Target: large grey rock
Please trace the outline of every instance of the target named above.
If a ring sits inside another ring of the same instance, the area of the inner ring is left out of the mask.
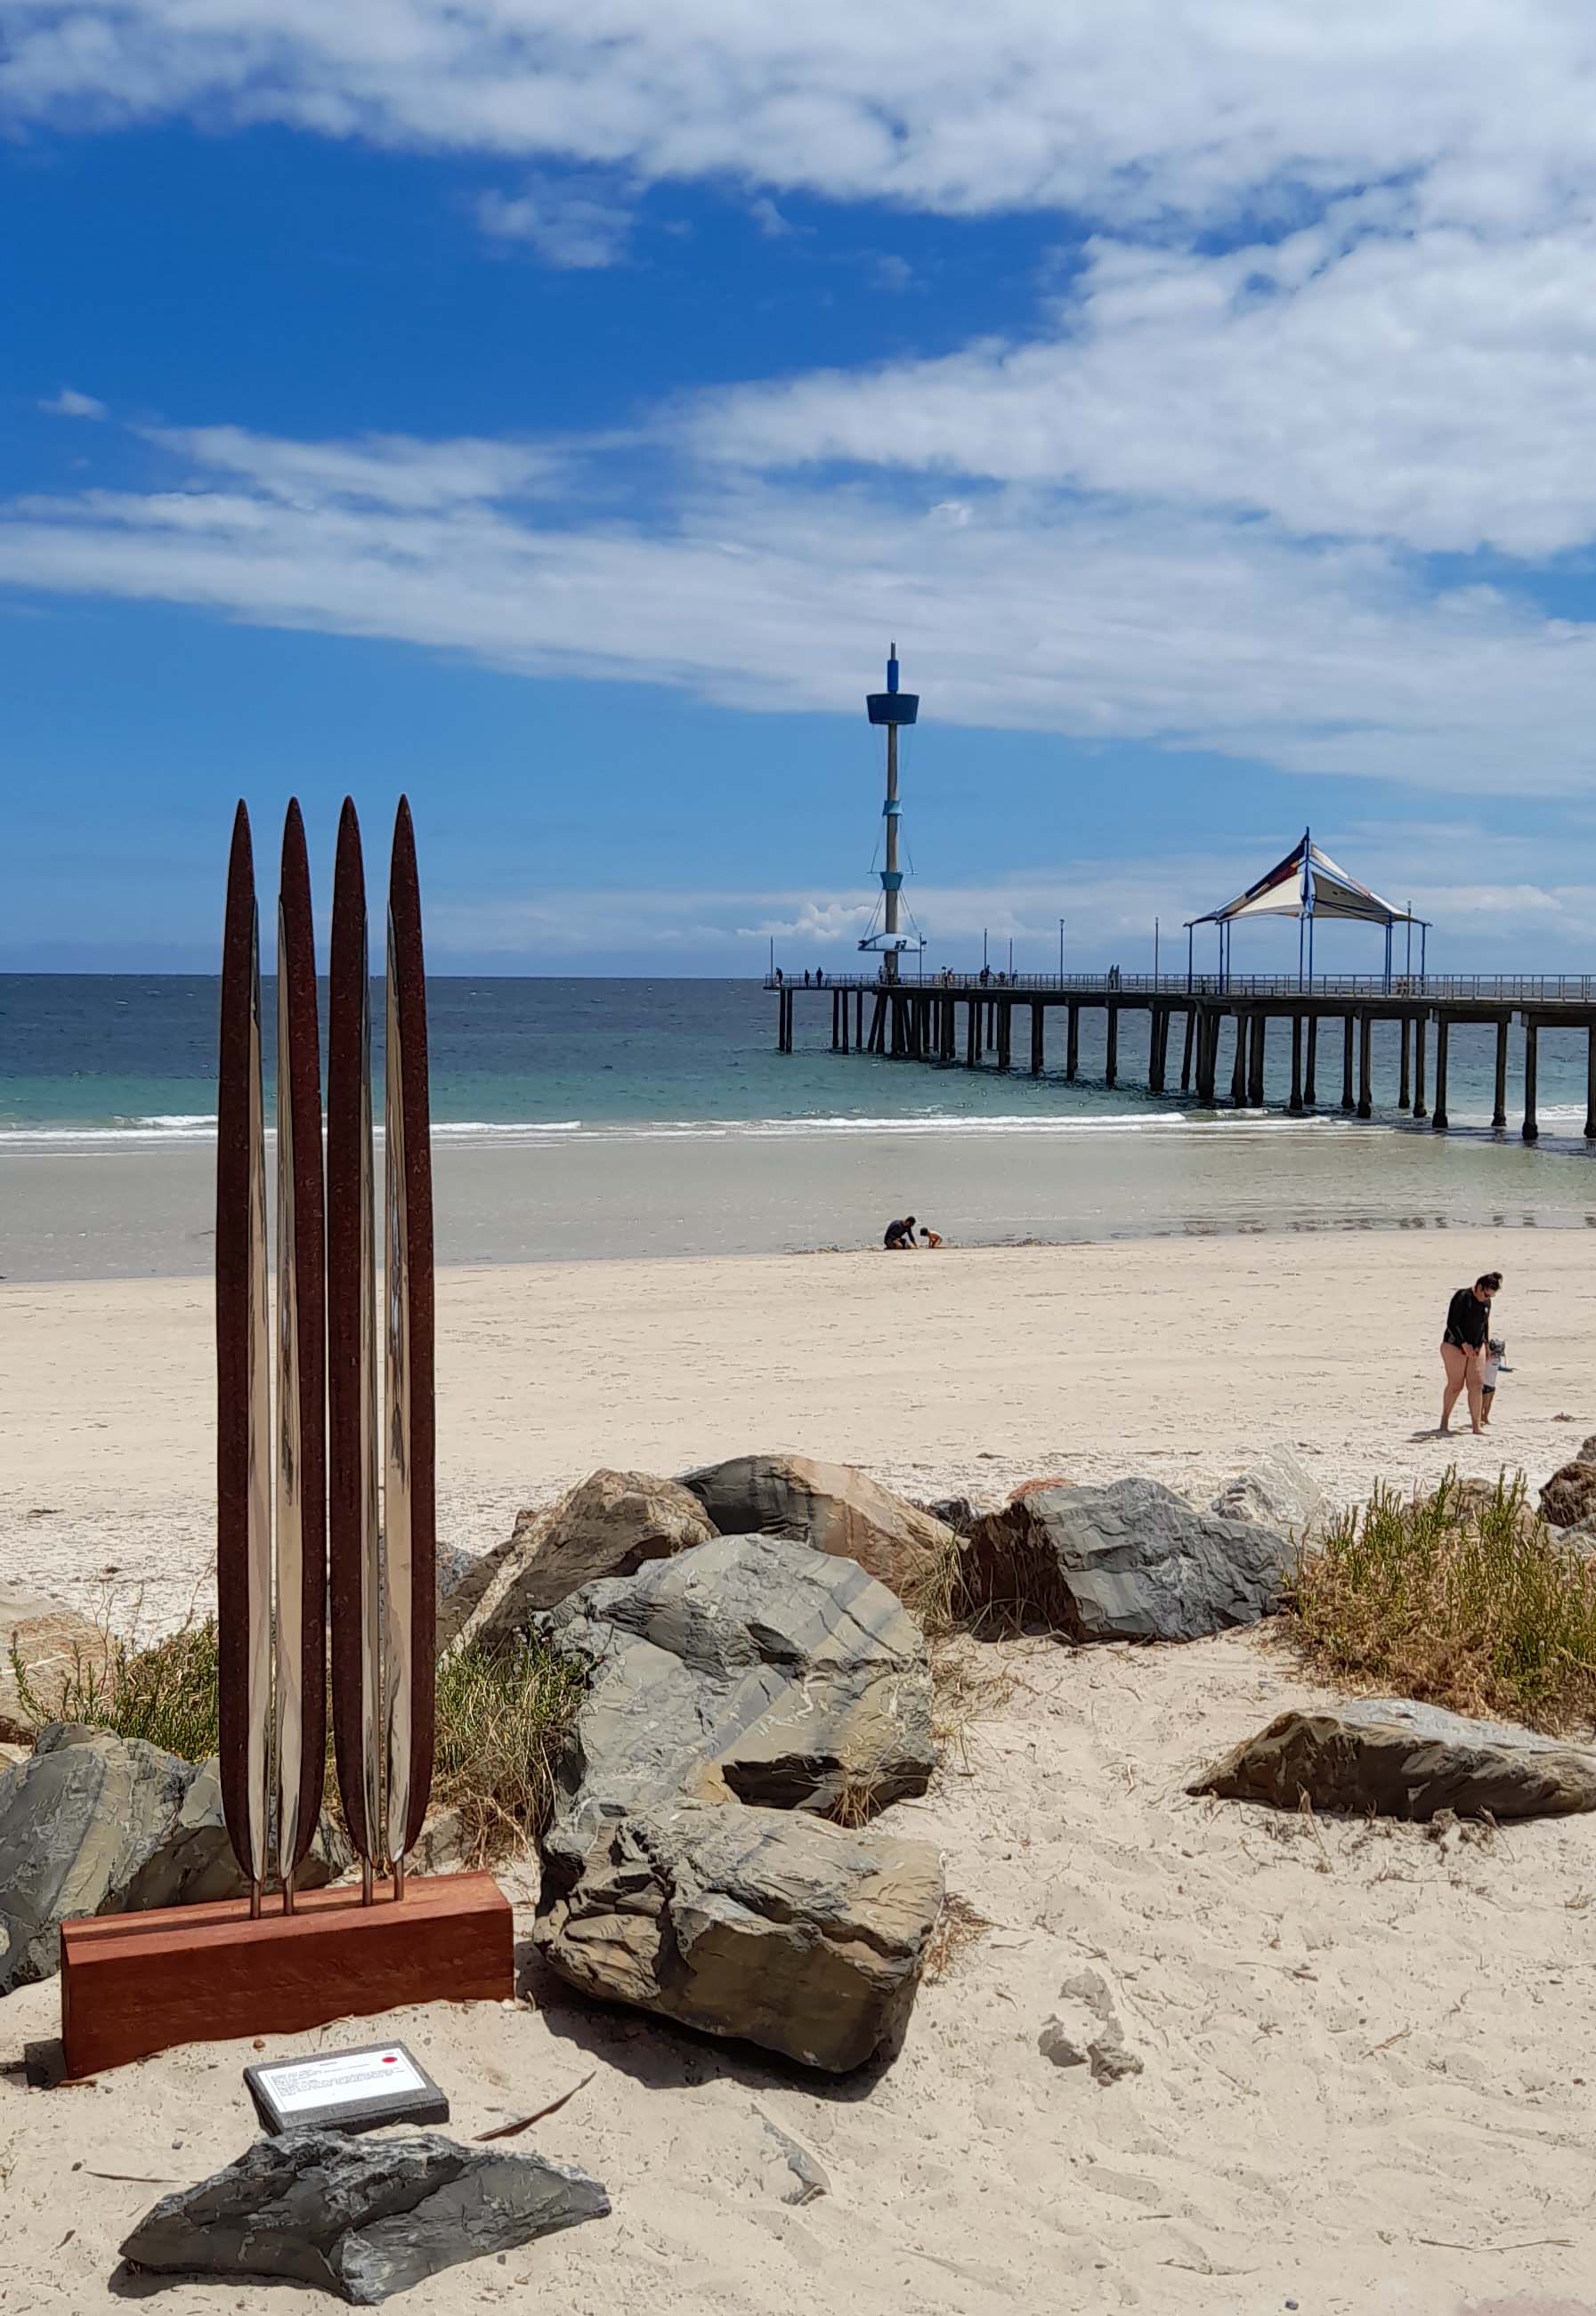
[[[30,1759],[0,1774],[0,1993],[52,1974],[59,1965],[59,1922],[70,1917],[118,1913],[243,1894],[248,1890],[226,1836],[216,1759],[195,1766],[146,1743],[62,1724],[42,1730]],[[347,1863],[348,1848],[325,1819],[300,1875],[304,1886],[318,1886]]]
[[[639,1473],[600,1470],[544,1512],[523,1513],[469,1613],[457,1628],[465,1639],[496,1643],[526,1628],[535,1615],[553,1608],[586,1584],[602,1579],[629,1575],[646,1563],[678,1554],[709,1540],[717,1531],[700,1501],[679,1483]]]
[[[15,1741],[31,1738],[37,1725],[60,1717],[64,1688],[79,1674],[103,1679],[112,1647],[107,1633],[67,1605],[0,1579],[0,1740]],[[14,1672],[18,1662],[40,1708],[35,1715],[25,1703]]]
[[[321,2286],[355,2304],[374,2305],[462,2261],[513,2249],[547,2233],[610,2213],[609,2198],[598,2181],[537,2155],[459,2145],[433,2133],[394,2137],[352,2137],[331,2129],[304,2129],[258,2142],[219,2174],[156,2203],[124,2240],[121,2254],[134,2267],[163,2273],[265,2276]]]
[[[1566,1464],[1555,1473],[1539,1492],[1540,1510],[1549,1525],[1558,1528],[1571,1527],[1596,1513],[1596,1464],[1581,1460]]]
[[[615,1818],[557,1825],[547,1838],[536,1940],[562,1976],[592,1996],[637,2005],[709,2034],[742,2038],[817,2069],[840,2074],[860,2065],[895,2036],[905,2019],[944,1893],[940,1858],[932,1845],[894,1839],[874,1825],[859,1833],[799,1813],[684,1801]]]
[[[1073,1640],[1186,1640],[1254,1621],[1277,1610],[1295,1557],[1286,1538],[1253,1523],[1194,1509],[1158,1483],[1133,1477],[1100,1487],[1059,1485],[1029,1493],[978,1521],[966,1546],[965,1581],[972,1603],[1044,1621]]]
[[[958,1539],[943,1522],[885,1489],[852,1467],[792,1455],[762,1453],[691,1471],[682,1477],[722,1536],[762,1533],[806,1543],[816,1551],[854,1561],[899,1596],[941,1555],[958,1550]]]
[[[522,1543],[525,1524],[541,1516],[523,1511],[511,1537],[483,1554],[469,1554],[459,1547],[452,1547],[446,1565],[441,1558],[435,1611],[435,1651],[440,1656],[457,1639],[505,1563]]]
[[[1251,1523],[1301,1544],[1325,1511],[1325,1499],[1317,1481],[1290,1449],[1278,1447],[1270,1450],[1224,1486],[1214,1499],[1210,1510],[1222,1517]]]
[[[1191,1792],[1298,1808],[1305,1797],[1315,1807],[1426,1821],[1441,1811],[1505,1820],[1596,1809],[1596,1753],[1511,1724],[1473,1719],[1406,1699],[1375,1699],[1280,1715],[1262,1731],[1245,1740],[1189,1788]]]
[[[540,1636],[587,1676],[587,1692],[558,1768],[556,1817],[619,1815],[636,1806],[690,1795],[819,1811],[865,1810],[925,1789],[934,1763],[928,1652],[922,1631],[892,1595],[854,1564],[771,1537],[719,1537],[685,1554],[587,1587],[538,1621]]]

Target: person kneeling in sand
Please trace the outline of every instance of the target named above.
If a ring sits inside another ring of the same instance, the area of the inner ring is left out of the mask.
[[[910,1216],[905,1218],[889,1222],[884,1235],[884,1246],[888,1251],[916,1251],[915,1229],[916,1225],[915,1217]]]
[[[942,1236],[927,1226],[920,1227],[920,1239],[923,1245],[933,1249],[940,1248],[943,1243]]]
[[[1502,1286],[1501,1273],[1482,1274],[1471,1287],[1461,1287],[1450,1297],[1441,1350],[1446,1378],[1439,1434],[1445,1436],[1449,1432],[1451,1413],[1458,1397],[1467,1390],[1472,1429],[1476,1434],[1483,1429],[1483,1371],[1493,1297]]]

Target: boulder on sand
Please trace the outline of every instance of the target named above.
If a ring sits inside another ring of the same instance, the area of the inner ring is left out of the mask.
[[[216,1759],[195,1766],[142,1741],[57,1724],[42,1731],[30,1759],[0,1774],[0,1994],[52,1974],[59,1966],[59,1923],[69,1917],[111,1914],[247,1893],[224,1826]],[[346,1847],[325,1819],[301,1870],[302,1886],[318,1886],[349,1860]]]
[[[80,1672],[103,1679],[108,1666],[111,1645],[107,1633],[66,1604],[0,1580],[0,1740],[15,1741],[30,1740],[38,1725],[61,1717],[63,1688]],[[40,1709],[35,1715],[22,1696],[14,1670],[18,1663]]]
[[[1488,1816],[1502,1821],[1596,1809],[1596,1753],[1513,1725],[1488,1723],[1405,1699],[1386,1698],[1284,1714],[1237,1746],[1188,1789],[1191,1792],[1297,1809],[1305,1799],[1315,1808],[1426,1821],[1446,1809],[1460,1816]]]
[[[1540,1510],[1548,1525],[1556,1528],[1570,1528],[1596,1513],[1596,1463],[1579,1460],[1562,1465],[1541,1489],[1539,1496]]]
[[[631,1576],[592,1584],[538,1621],[539,1635],[587,1675],[588,1689],[558,1768],[556,1817],[621,1812],[682,1794],[828,1812],[842,1805],[875,1806],[926,1788],[934,1762],[928,1653],[923,1633],[894,1597],[857,1566],[771,1537],[719,1537],[679,1557],[650,1563]]]
[[[1287,1538],[1253,1523],[1193,1508],[1159,1483],[1132,1477],[1101,1487],[1061,1485],[1026,1494],[977,1522],[967,1545],[964,1582],[973,1603],[1044,1621],[1072,1640],[1187,1641],[1274,1614],[1291,1574],[1294,1554]]]
[[[944,1892],[940,1857],[931,1844],[892,1838],[873,1826],[859,1833],[803,1813],[685,1801],[606,1821],[556,1827],[547,1839],[536,1943],[560,1975],[595,1998],[637,2005],[711,2035],[744,2039],[826,2072],[850,2071],[891,2041],[905,2021]]]
[[[699,1501],[677,1482],[639,1473],[604,1470],[593,1474],[550,1509],[521,1514],[510,1542],[491,1556],[495,1563],[466,1617],[454,1626],[465,1638],[496,1643],[530,1626],[532,1618],[595,1580],[629,1575],[646,1563],[673,1555],[709,1540],[717,1531]]]
[[[816,1551],[853,1561],[901,1597],[913,1578],[958,1546],[958,1539],[943,1522],[887,1490],[854,1468],[794,1455],[762,1453],[687,1472],[682,1483],[702,1504],[715,1528],[723,1536],[762,1533],[806,1543]]]
[[[609,2198],[598,2181],[534,2154],[460,2145],[435,2133],[358,2138],[332,2129],[307,2127],[259,2141],[218,2174],[155,2204],[120,2246],[123,2258],[138,2270],[293,2280],[329,2290],[355,2304],[374,2305],[464,2260],[506,2252],[545,2234],[610,2213]]]
[[[1268,1451],[1221,1489],[1212,1501],[1211,1510],[1224,1517],[1246,1521],[1301,1543],[1324,1511],[1324,1497],[1317,1481],[1291,1450],[1278,1447]]]

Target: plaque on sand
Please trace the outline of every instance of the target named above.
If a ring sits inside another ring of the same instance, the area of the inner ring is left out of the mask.
[[[327,2052],[245,2067],[245,2080],[263,2125],[272,2134],[297,2128],[332,2127],[352,2133],[398,2123],[434,2124],[450,2121],[449,2101],[403,2043],[392,2042],[349,2051]]]

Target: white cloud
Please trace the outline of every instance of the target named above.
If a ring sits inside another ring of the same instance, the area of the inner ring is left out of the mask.
[[[370,435],[350,441],[302,442],[266,437],[232,425],[183,429],[147,428],[147,439],[185,457],[201,470],[239,477],[265,497],[308,509],[344,502],[398,509],[433,510],[548,491],[562,470],[562,461],[548,450],[478,439],[426,441],[413,437]]]
[[[1358,773],[1435,790],[1579,795],[1596,772],[1596,628],[1555,619],[1487,587],[1431,595],[1401,557],[1372,546],[1297,542],[1271,527],[1015,489],[985,494],[960,524],[938,503],[892,494],[703,481],[678,491],[651,523],[544,515],[519,498],[521,453],[510,453],[495,497],[483,444],[305,446],[210,427],[165,438],[223,473],[179,471],[174,490],[27,498],[0,513],[0,581],[46,591],[175,601],[262,624],[406,640],[523,671],[670,683],[732,707],[858,710],[852,676],[875,639],[896,634],[931,720],[1212,750],[1318,774]]]
[[[958,214],[1026,205],[1157,221],[1267,201],[1285,215],[1295,192],[1382,183],[1444,166],[1446,200],[1482,222],[1515,216],[1587,175],[1595,132],[1596,20],[1571,0],[1351,0],[1328,10],[1275,1],[989,0],[977,11],[960,0],[811,0],[799,11],[746,6],[738,0],[597,0],[578,11],[552,0],[10,0],[0,97],[19,120],[128,120],[183,111],[207,120],[281,120],[333,137],[630,166],[645,180],[729,174],[759,187],[896,201]]]
[[[1421,550],[1469,551],[1482,545],[1535,558],[1584,544],[1596,529],[1596,216],[1552,233],[1493,241],[1446,226],[1410,234],[1355,233],[1332,218],[1276,245],[1214,256],[1098,242],[1077,292],[1058,307],[1053,329],[1022,343],[978,344],[943,360],[895,363],[871,373],[823,373],[713,397],[700,414],[700,439],[718,459],[742,458],[759,468],[836,459],[1005,481],[1069,485],[1171,505],[1270,513],[1299,533],[1393,538]]]
[[[56,396],[40,401],[39,409],[49,414],[88,420],[103,420],[107,415],[107,405],[95,398],[64,385]]]
[[[762,194],[749,204],[749,215],[762,236],[768,239],[782,239],[797,237],[799,229],[785,217],[772,200]]]
[[[478,222],[492,237],[528,245],[548,264],[566,270],[598,270],[620,263],[625,254],[633,220],[630,209],[611,197],[543,180],[529,182],[521,193],[513,197],[492,192],[483,196],[477,205]]]

